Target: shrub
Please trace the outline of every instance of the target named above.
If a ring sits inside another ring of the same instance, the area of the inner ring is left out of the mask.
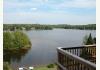
[[[49,68],[54,68],[54,64],[50,64],[46,66]]]

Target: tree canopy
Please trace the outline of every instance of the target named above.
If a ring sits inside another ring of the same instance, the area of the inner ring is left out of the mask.
[[[95,37],[93,38],[90,32],[89,36],[85,36],[83,43],[86,45],[96,44],[96,38]]]
[[[19,48],[30,47],[31,45],[31,43],[29,39],[25,33],[17,31],[14,32],[13,30],[12,32],[10,31],[8,32],[3,32],[3,45],[4,49],[9,49],[10,48],[14,49]]]

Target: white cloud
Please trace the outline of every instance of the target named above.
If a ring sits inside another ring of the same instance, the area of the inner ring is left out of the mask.
[[[48,5],[59,9],[60,8],[95,8],[96,6],[96,1],[94,0],[73,0],[67,1],[65,0],[65,1],[59,4],[54,4],[50,5],[50,4]]]
[[[33,22],[48,23],[75,23],[73,22],[80,23],[87,23],[91,22],[89,23],[95,22],[95,15],[90,14],[88,15],[77,15],[70,13],[66,10],[62,9],[65,8],[75,8],[73,9],[78,8],[95,8],[95,0],[64,0],[63,2],[59,3],[55,3],[56,1],[53,3],[53,0],[52,1],[51,3],[50,1],[52,0],[47,1],[49,0],[33,0],[25,2],[20,2],[16,0],[15,1],[13,0],[4,0],[4,23],[9,23],[7,22],[11,23],[9,22],[13,23],[16,22],[14,23],[21,22],[19,23],[23,22],[21,23],[27,22],[31,23]],[[48,7],[44,9],[43,6],[44,6]],[[17,10],[15,9],[19,9],[19,11],[15,11]],[[48,10],[47,8],[49,7],[50,9]],[[89,13],[88,11],[87,14]],[[14,8],[15,10],[13,10]],[[8,12],[9,11],[11,12]],[[34,12],[35,11],[37,12]],[[47,12],[48,11],[50,12]]]
[[[36,11],[38,9],[36,8],[31,8],[30,10]]]
[[[15,1],[11,0],[4,0],[4,8],[5,6],[10,7],[16,7],[14,8],[20,7],[18,8],[25,7],[33,7],[31,6],[36,7],[41,7],[41,5],[45,4],[50,7],[53,8],[72,8],[70,7],[77,8],[95,8],[96,6],[96,1],[94,0],[68,0],[70,1],[65,0],[62,2],[58,4],[54,3],[51,3],[51,1],[45,0],[33,0],[25,2],[20,2],[16,0]],[[57,1],[56,0],[56,2],[57,2]]]

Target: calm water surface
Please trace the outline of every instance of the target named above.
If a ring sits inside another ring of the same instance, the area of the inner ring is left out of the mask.
[[[82,45],[82,43],[84,36],[90,34],[88,33],[92,33],[92,36],[96,36],[95,30],[79,30],[63,29],[56,29],[52,30],[38,30],[24,31],[28,36],[31,41],[32,45],[31,49],[28,50],[27,53],[25,53],[22,57],[22,54],[19,60],[14,58],[12,59],[10,59],[11,65],[14,69],[18,67],[27,66],[29,66],[42,65],[56,62],[57,57],[56,48],[59,47],[67,47],[78,46]],[[20,55],[20,52],[19,53]]]

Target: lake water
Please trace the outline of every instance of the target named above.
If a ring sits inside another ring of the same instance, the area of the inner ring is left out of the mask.
[[[32,46],[28,51],[23,54],[21,54],[19,58],[16,58],[15,56],[19,57],[17,56],[19,55],[14,55],[14,56],[13,60],[12,58],[9,59],[12,67],[15,69],[18,67],[27,66],[43,65],[53,63],[57,61],[57,50],[56,52],[57,47],[71,47],[78,46],[82,45],[83,41],[83,38],[90,33],[93,35],[91,36],[96,36],[96,31],[94,30],[80,30],[64,29],[55,29],[53,30],[38,30],[24,31],[28,36],[32,44]],[[20,51],[19,54],[21,53]]]

